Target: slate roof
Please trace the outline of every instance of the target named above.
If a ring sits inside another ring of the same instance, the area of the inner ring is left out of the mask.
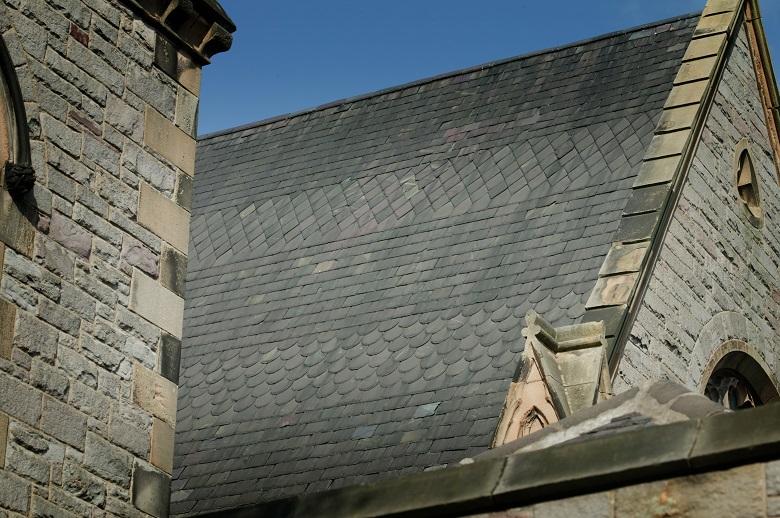
[[[578,323],[611,241],[634,179],[699,15],[689,15],[396,88],[204,137],[199,143],[193,208],[172,503],[173,514],[229,508],[300,493],[329,489],[418,471],[475,455],[488,448],[523,346],[522,318],[531,307],[556,326]]]

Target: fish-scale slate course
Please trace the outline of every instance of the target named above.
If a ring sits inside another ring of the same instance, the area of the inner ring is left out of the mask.
[[[199,142],[195,178],[172,503],[174,515],[222,509],[386,478],[453,463],[488,449],[523,348],[522,317],[532,308],[555,326],[579,323],[698,17],[688,16],[486,65],[204,137]]]

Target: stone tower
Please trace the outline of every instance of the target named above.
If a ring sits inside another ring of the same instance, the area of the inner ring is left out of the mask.
[[[0,516],[168,516],[184,290],[201,69],[213,54],[229,49],[235,27],[215,0],[4,0],[0,5],[0,159],[3,172],[0,193],[0,493]]]

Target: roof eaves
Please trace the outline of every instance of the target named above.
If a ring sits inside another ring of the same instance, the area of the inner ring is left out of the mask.
[[[293,118],[345,104],[356,102],[449,78],[482,71],[493,67],[538,56],[600,41],[635,32],[639,32],[646,29],[700,16],[701,13],[697,12],[682,15],[613,32],[559,46],[543,49],[520,55],[449,72],[368,93],[333,101],[320,105],[280,115],[243,125],[198,136],[198,142],[222,136],[268,125],[287,119]]]

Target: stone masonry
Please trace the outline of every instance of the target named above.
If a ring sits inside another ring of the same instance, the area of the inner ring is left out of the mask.
[[[0,508],[0,517],[168,516],[184,291],[182,272],[186,265],[200,73],[211,54],[228,49],[233,25],[213,0],[189,2],[82,0],[4,0],[0,2],[0,34],[10,55],[24,102],[28,128],[36,186],[23,200],[12,199],[5,187],[0,192]]]
[[[780,264],[780,193],[747,34],[743,27],[733,48],[710,113],[683,192],[620,364],[615,386],[617,393],[651,378],[667,378],[684,384],[693,390],[701,391],[706,366],[721,345],[729,339],[744,342],[771,372],[779,372],[774,344],[780,343],[780,294],[776,273]],[[754,228],[746,215],[735,186],[734,154],[738,144],[744,137],[748,139],[762,194],[765,219],[763,228]]]

